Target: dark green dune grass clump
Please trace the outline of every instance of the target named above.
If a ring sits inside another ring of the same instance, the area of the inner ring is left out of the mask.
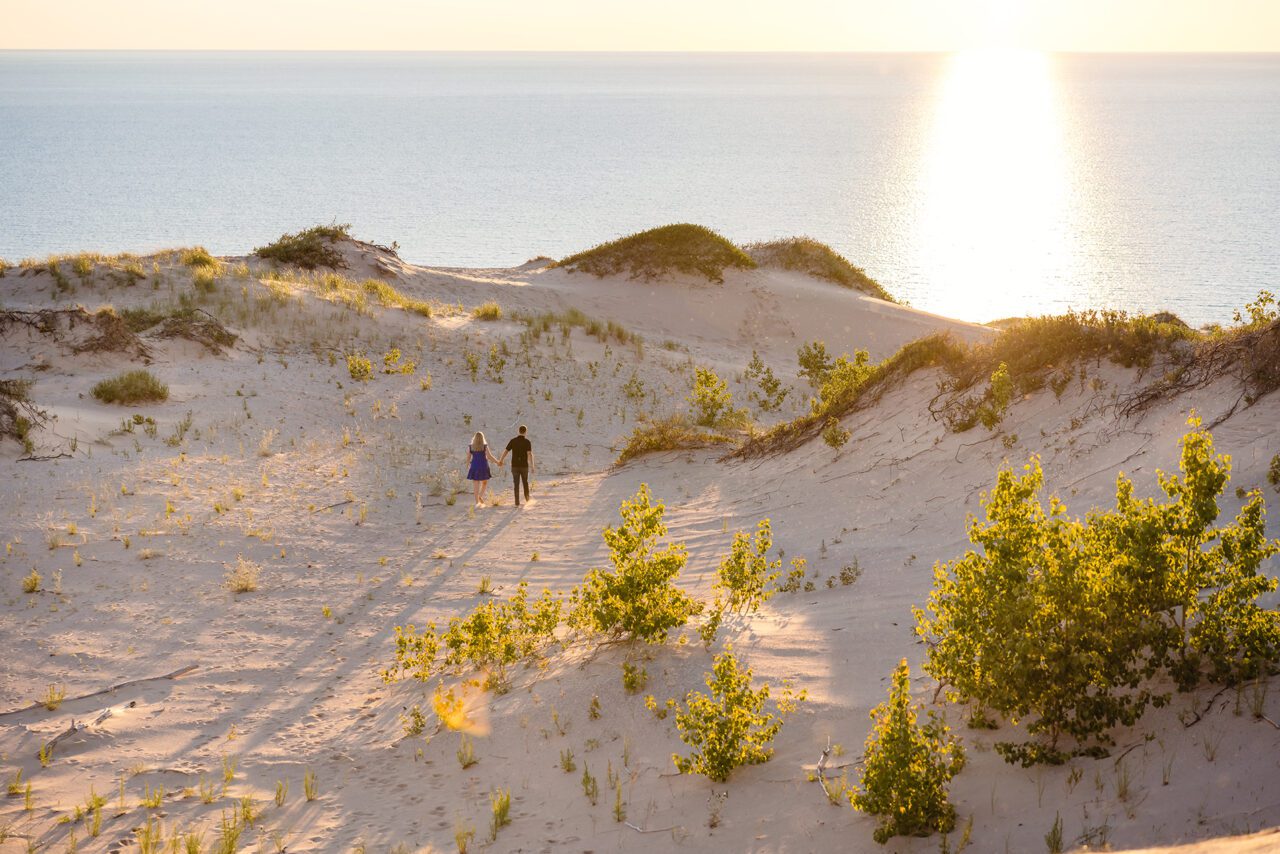
[[[743,248],[759,267],[770,267],[801,272],[888,301],[894,301],[888,292],[875,280],[829,246],[811,238],[805,237],[794,237],[750,244]]]
[[[272,243],[254,250],[258,257],[311,270],[321,267],[338,269],[346,266],[342,256],[332,245],[340,240],[349,238],[350,224],[317,226],[292,234],[285,234]]]
[[[169,393],[168,386],[146,370],[134,370],[101,381],[92,388],[91,392],[94,397],[104,403],[131,404],[143,402],[155,402],[167,400]]]
[[[586,272],[600,277],[627,273],[632,278],[650,280],[675,273],[697,275],[717,283],[722,282],[725,269],[754,269],[757,263],[739,247],[715,232],[702,226],[684,223],[659,227],[618,239],[562,259],[554,265],[575,272]]]

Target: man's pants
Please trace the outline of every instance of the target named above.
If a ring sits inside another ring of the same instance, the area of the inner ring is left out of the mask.
[[[528,479],[529,471],[529,467],[517,467],[513,466],[511,470],[513,477],[515,504],[519,505],[520,501],[520,489],[521,483],[523,480],[524,497],[527,502],[529,499],[529,483]]]

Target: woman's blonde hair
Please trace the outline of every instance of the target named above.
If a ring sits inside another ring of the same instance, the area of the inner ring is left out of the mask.
[[[487,444],[483,432],[477,431],[474,435],[470,448],[473,451],[480,451],[484,450]]]

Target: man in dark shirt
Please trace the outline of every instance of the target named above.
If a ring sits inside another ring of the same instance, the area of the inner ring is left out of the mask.
[[[527,504],[529,500],[529,475],[534,463],[534,457],[531,443],[526,436],[527,429],[525,425],[519,425],[519,435],[509,441],[498,463],[501,467],[509,452],[512,456],[512,463],[511,468],[515,494],[515,506],[520,506],[521,483],[523,482],[524,497]]]

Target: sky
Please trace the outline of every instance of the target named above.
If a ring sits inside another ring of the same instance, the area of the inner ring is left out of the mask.
[[[992,47],[1063,51],[1280,51],[1280,0],[625,0],[109,0],[0,0],[0,49],[403,50],[677,51],[948,51]]]

